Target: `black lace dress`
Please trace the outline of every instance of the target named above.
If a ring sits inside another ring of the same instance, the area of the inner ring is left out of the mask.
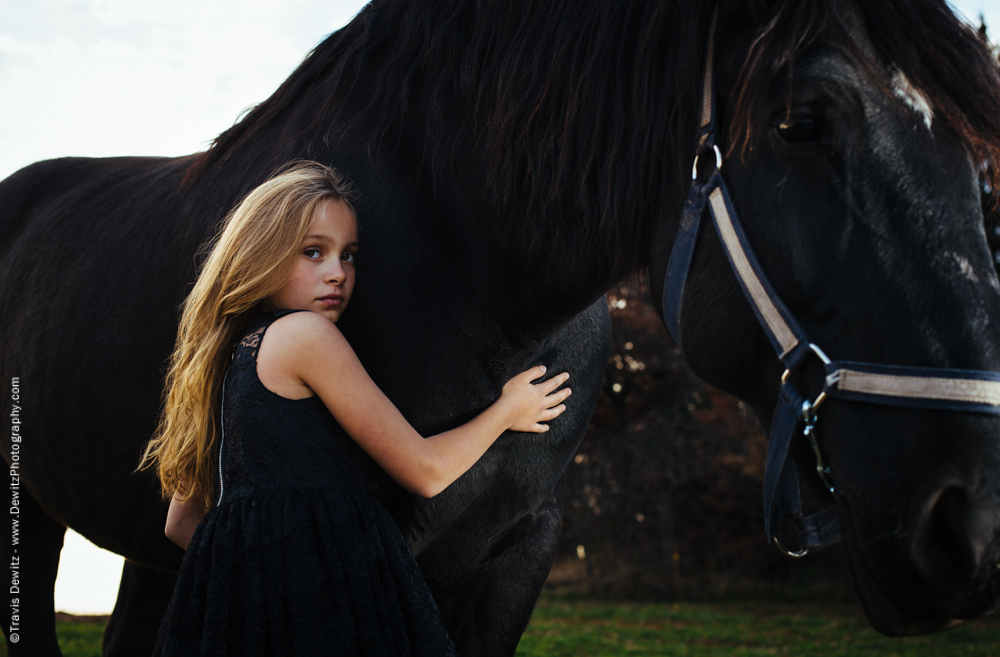
[[[207,514],[194,533],[182,563],[175,590],[159,629],[154,656],[225,655],[244,657],[271,655],[443,656],[457,654],[421,573],[393,518],[366,492],[366,456],[316,396],[293,401],[267,390],[256,375],[256,350],[268,325],[289,310],[260,315],[236,347],[223,392],[224,433],[221,448],[221,501]]]

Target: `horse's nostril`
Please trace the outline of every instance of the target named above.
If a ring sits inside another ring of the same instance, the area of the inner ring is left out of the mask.
[[[992,533],[992,525],[976,507],[975,500],[965,489],[953,486],[944,490],[927,508],[914,544],[914,563],[928,584],[940,590],[954,590],[975,576]]]

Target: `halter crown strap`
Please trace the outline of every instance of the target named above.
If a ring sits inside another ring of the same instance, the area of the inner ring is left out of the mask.
[[[802,426],[816,459],[817,473],[831,494],[835,494],[831,472],[825,463],[815,434],[816,410],[828,396],[851,401],[912,408],[983,413],[1000,416],[1000,373],[974,370],[911,367],[831,360],[810,340],[769,281],[742,226],[721,172],[722,156],[716,142],[716,104],[712,68],[717,9],[711,18],[703,88],[702,113],[691,185],[669,259],[663,287],[663,317],[669,331],[679,346],[684,292],[704,211],[708,209],[733,271],[764,332],[786,368],[772,422],[763,489],[766,536],[790,556],[800,556],[841,540],[835,507],[803,517],[796,465],[787,459],[792,440]],[[823,392],[812,402],[799,394],[786,378],[812,354],[823,362],[826,378]],[[791,553],[779,544],[775,534],[781,517],[792,519],[799,534],[800,550]],[[698,159],[714,152],[717,167],[702,182],[698,177]]]
[[[709,37],[707,46],[705,72],[703,86],[702,113],[699,134],[699,138],[708,135],[715,135],[715,120],[716,112],[713,74],[714,68],[714,41],[718,15],[717,6],[713,11],[710,19],[709,32]]]
[[[706,200],[699,192],[699,186],[692,184],[674,242],[669,260],[663,293],[663,315],[667,329],[677,344],[681,346],[680,329],[680,313],[683,294]],[[713,76],[714,42],[718,12],[717,7],[711,14],[702,93],[701,116],[698,132],[698,152],[712,150],[715,145],[715,92]],[[692,170],[692,179],[696,181],[698,156]]]

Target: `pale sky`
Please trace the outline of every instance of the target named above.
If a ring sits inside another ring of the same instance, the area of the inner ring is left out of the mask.
[[[36,160],[69,155],[181,155],[203,150],[209,141],[233,123],[243,110],[265,99],[319,41],[353,17],[365,3],[360,0],[181,0],[146,2],[139,0],[0,0],[0,179]]]
[[[365,3],[360,0],[178,0],[168,2],[140,0],[0,0],[0,180],[33,161],[62,156],[182,155],[202,150],[246,109],[265,99],[319,41],[351,19]],[[71,531],[64,547],[56,591],[56,609],[73,613],[109,613],[114,604],[122,558],[101,551]],[[1000,38],[1000,0],[963,0],[951,3],[976,24],[982,11],[994,40]]]

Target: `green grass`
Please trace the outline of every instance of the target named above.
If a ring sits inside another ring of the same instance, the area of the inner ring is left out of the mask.
[[[936,635],[892,639],[876,634],[855,606],[740,602],[727,604],[687,603],[663,604],[540,601],[516,652],[518,657],[563,657],[656,655],[693,657],[712,656],[743,657],[786,654],[801,657],[868,656],[892,657],[989,656],[1000,655],[1000,623],[993,621],[973,623]]]
[[[104,625],[91,622],[84,623],[72,622],[57,623],[57,637],[64,657],[101,657],[101,644]]]
[[[57,621],[57,638],[64,657],[101,657],[102,634],[104,629],[104,623],[88,619],[83,622],[63,621]],[[0,640],[0,657],[7,657],[5,641]]]
[[[569,601],[542,597],[515,654],[519,657],[605,657],[646,655],[695,657],[712,656],[753,657],[766,655],[880,657],[1000,656],[1000,618],[970,623],[940,634],[891,640],[873,631],[856,604],[785,603],[744,601],[728,603],[644,603],[583,600]],[[57,622],[57,634],[65,657],[100,657],[102,622]],[[0,656],[7,656],[0,641]]]

